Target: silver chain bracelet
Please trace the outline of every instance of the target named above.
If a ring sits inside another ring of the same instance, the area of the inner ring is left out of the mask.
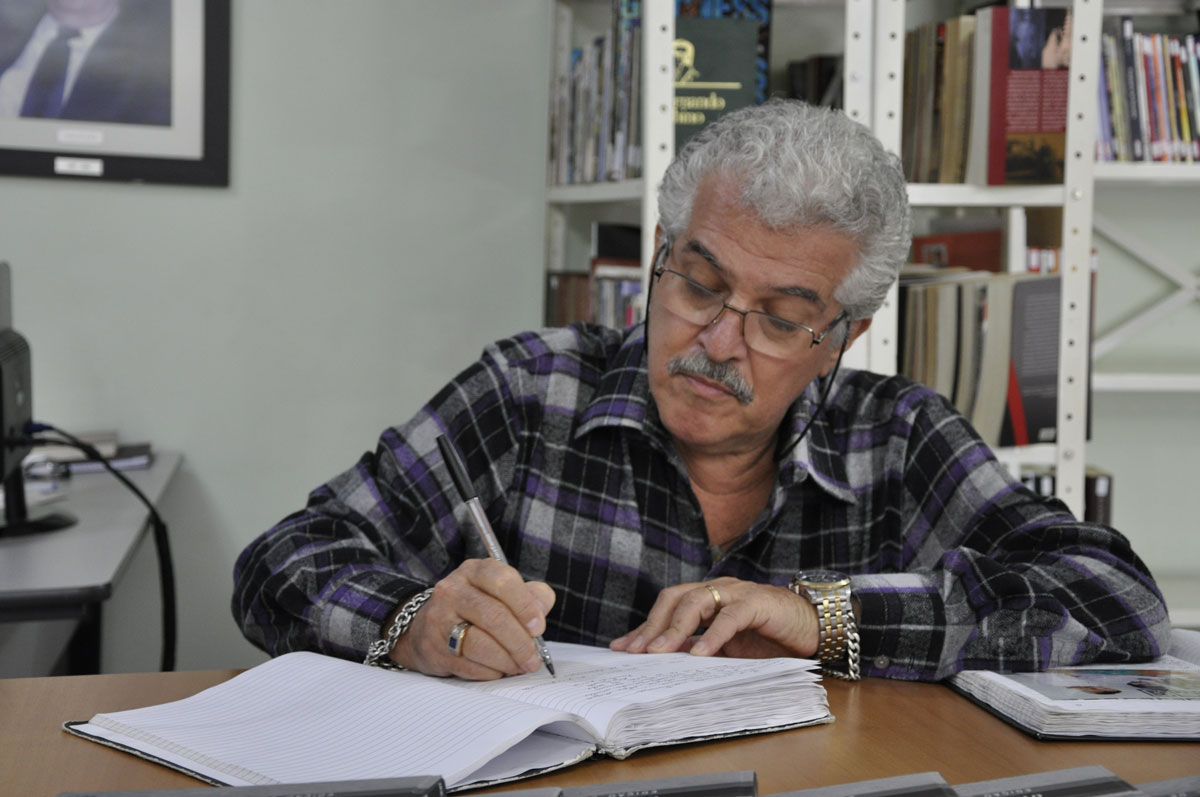
[[[403,670],[404,668],[390,660],[388,656],[395,646],[402,635],[406,632],[417,612],[432,595],[435,588],[431,587],[409,598],[403,605],[388,631],[386,638],[377,640],[371,644],[364,660],[364,665],[381,667],[387,669]]]
[[[851,681],[860,680],[860,640],[856,625],[852,621],[846,635],[846,656],[847,672],[842,672],[833,668],[826,667],[822,668],[825,673],[844,680]]]

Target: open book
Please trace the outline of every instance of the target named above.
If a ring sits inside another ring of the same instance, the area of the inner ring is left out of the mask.
[[[313,653],[293,653],[278,657],[186,699],[150,707],[97,715],[87,722],[68,722],[64,727],[72,733],[146,757],[220,786],[429,775],[441,775],[449,790],[506,781],[573,764],[600,752],[620,759],[643,747],[754,733],[833,721],[814,661],[795,659],[737,659],[676,654],[638,655],[563,643],[549,643],[559,677],[544,671],[488,682],[469,682],[380,669]]]
[[[1187,740],[1200,738],[1200,631],[1174,629],[1169,654],[1151,662],[1136,664],[1104,664],[1052,669],[1043,672],[1001,673],[980,670],[959,672],[948,680],[950,686],[1022,730],[1039,738],[1087,738]]]

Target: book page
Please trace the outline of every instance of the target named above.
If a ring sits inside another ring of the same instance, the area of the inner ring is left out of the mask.
[[[146,708],[96,715],[89,724],[103,729],[104,738],[148,752],[186,770],[201,766],[205,775],[232,785],[393,777],[417,774],[442,776],[449,785],[471,780],[471,773],[548,723],[573,721],[568,714],[456,687],[453,681],[407,672],[394,672],[312,653],[293,653],[270,660],[226,682],[183,700]],[[564,764],[564,759],[577,760],[591,745],[579,742],[566,745],[559,741],[550,752],[552,760],[508,761],[505,770],[518,772]]]
[[[656,654],[619,653],[603,648],[548,642],[559,675],[555,679],[546,670],[491,682],[459,683],[465,689],[509,698],[582,717],[607,752],[636,745],[791,724],[828,716],[826,697],[813,661],[787,658],[745,659],[694,656],[686,653]],[[793,692],[786,701],[779,700],[780,689]]]

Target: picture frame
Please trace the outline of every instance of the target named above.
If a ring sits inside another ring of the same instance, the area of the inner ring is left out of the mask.
[[[29,116],[30,100],[26,91],[23,107],[16,107],[19,99],[6,98],[0,81],[0,175],[213,186],[229,186],[230,0],[117,0],[121,10],[94,42],[76,73],[69,98],[63,99],[62,118]],[[46,0],[22,0],[4,4],[0,20],[0,79],[30,41],[33,24],[50,25]],[[105,58],[100,45],[122,35],[122,47],[112,47],[102,77],[85,84],[84,69]],[[38,75],[27,64],[25,84],[32,85]],[[98,88],[89,104],[85,96],[87,88]],[[145,15],[135,26],[136,13]],[[133,63],[135,52],[142,63]]]

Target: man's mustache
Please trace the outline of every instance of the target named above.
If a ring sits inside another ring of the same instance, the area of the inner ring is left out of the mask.
[[[688,374],[696,375],[720,384],[729,389],[740,404],[748,406],[754,399],[754,393],[738,370],[728,363],[717,363],[701,352],[694,352],[690,354],[677,356],[670,359],[667,364],[668,371],[671,375]]]

